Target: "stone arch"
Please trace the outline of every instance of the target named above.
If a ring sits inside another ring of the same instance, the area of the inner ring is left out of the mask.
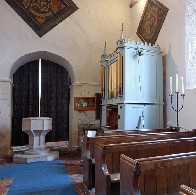
[[[56,54],[51,53],[46,51],[36,51],[38,52],[33,52],[25,55],[21,57],[16,61],[14,63],[12,66],[10,73],[10,77],[12,80],[13,75],[18,68],[28,62],[35,60],[43,59],[53,61],[53,62],[58,64],[64,67],[69,73],[71,79],[71,83],[74,83],[75,81],[75,76],[72,65],[65,59],[62,57]]]
[[[11,81],[12,80],[14,74],[18,68],[31,61],[42,59],[51,61],[58,64],[63,67],[67,70],[70,76],[71,80],[71,84],[73,84],[75,81],[75,75],[73,70],[73,66],[64,58],[56,54],[46,51],[38,51],[30,53],[24,55],[20,57],[13,63],[11,69],[10,68],[10,73],[9,77]],[[69,142],[70,140],[71,132],[70,123],[72,123],[72,120],[69,116]],[[71,112],[69,109],[69,113]],[[11,116],[13,114],[12,112]],[[11,99],[13,98],[12,96]],[[10,142],[11,145],[11,140]],[[11,139],[11,137],[9,138]],[[11,129],[10,130],[11,132]]]

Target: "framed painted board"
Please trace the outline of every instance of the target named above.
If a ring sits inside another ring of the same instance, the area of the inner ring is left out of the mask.
[[[5,0],[17,13],[35,32],[39,37],[41,37],[61,22],[77,10],[78,8],[75,3],[71,0],[41,0],[37,1],[17,0]]]
[[[150,43],[153,45],[154,45],[157,39],[158,35],[160,31],[169,9],[163,5],[163,4],[156,0],[148,0],[145,7],[137,30],[137,34],[142,41],[145,42]]]

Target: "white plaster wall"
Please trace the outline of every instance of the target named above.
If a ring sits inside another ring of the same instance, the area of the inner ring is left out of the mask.
[[[75,118],[74,123],[70,123],[70,127],[72,130],[72,132],[70,136],[70,141],[73,147],[77,146],[78,142],[79,134],[78,129],[78,125],[81,124],[94,124],[98,126],[100,125],[100,121],[99,120],[95,120],[95,111],[74,111],[74,103],[75,102],[71,101],[70,106],[70,118]],[[101,87],[99,83],[74,83],[71,87],[70,93],[77,97],[94,97],[96,92],[99,91],[100,91],[100,87]]]
[[[171,108],[170,100],[169,95],[169,76],[175,77],[176,72],[181,76],[185,77],[185,17],[185,0],[158,0],[163,4],[169,9],[167,16],[159,34],[156,44],[160,46],[163,52],[163,56],[165,57],[166,67],[166,102],[165,102],[167,109],[167,123],[171,125],[176,126],[176,114]],[[196,90],[185,90],[185,95],[186,93],[184,107],[179,114],[179,120],[180,126],[186,129],[190,130],[196,127],[196,122],[194,114],[196,111],[196,106],[195,102],[196,96]],[[134,41],[139,39],[136,34],[139,22],[141,18],[146,1],[147,0],[142,0],[133,7],[131,12],[132,14],[132,28],[131,28]]]
[[[0,82],[0,122],[0,155],[8,156],[11,155],[11,125],[12,127],[11,120],[11,103],[12,99],[11,96],[12,88],[12,84],[10,80],[6,79],[1,79]]]
[[[129,6],[130,0],[81,0],[74,0],[79,9],[69,17],[54,28],[41,38],[31,29],[9,5],[4,1],[0,1],[0,78],[10,78],[10,74],[19,66],[18,63],[24,64],[28,58],[28,54],[40,52],[41,54],[44,52],[58,56],[68,62],[65,66],[70,65],[73,77],[72,78],[72,83],[83,82],[92,87],[87,87],[90,95],[94,95],[95,92],[100,92],[100,85],[93,85],[93,83],[100,84],[100,57],[102,53],[105,41],[107,41],[107,49],[108,53],[112,53],[116,47],[116,41],[120,38],[121,24],[124,23],[125,37],[130,37],[131,13]],[[90,112],[86,112],[84,117],[82,114],[73,111],[70,115],[70,136],[74,141],[76,136],[76,128],[79,122],[91,123],[94,117],[94,113]],[[72,109],[73,96],[84,95],[83,86],[77,86],[77,90],[73,90],[71,94],[71,101],[70,108]]]
[[[129,0],[125,0],[121,1],[117,0],[97,0],[93,1],[89,0],[75,0],[75,2],[79,8],[77,11],[54,28],[41,38],[38,37],[33,31],[5,1],[0,1],[0,20],[1,28],[0,39],[1,43],[0,52],[1,57],[0,66],[1,71],[0,74],[0,78],[5,77],[5,78],[9,77],[10,70],[14,62],[20,57],[26,54],[38,51],[47,51],[58,55],[66,59],[73,67],[76,79],[76,81],[85,82],[100,82],[100,75],[96,73],[100,66],[99,61],[105,41],[108,43],[108,49],[110,53],[115,49],[116,42],[120,35],[121,27],[121,23],[124,23],[126,32],[129,32],[130,22],[130,16]]]

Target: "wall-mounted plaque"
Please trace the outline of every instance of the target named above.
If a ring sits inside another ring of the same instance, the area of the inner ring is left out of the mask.
[[[144,10],[139,26],[137,30],[137,34],[143,42],[152,43],[150,44],[155,44],[156,41],[159,33],[164,21],[168,11],[168,8],[166,7],[158,1],[156,0],[148,0],[144,9]]]
[[[5,0],[21,17],[37,34],[41,37],[73,13],[78,9],[78,8],[72,0],[21,0]]]

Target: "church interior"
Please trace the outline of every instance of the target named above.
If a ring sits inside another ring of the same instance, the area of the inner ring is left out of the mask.
[[[169,194],[192,195],[196,194],[196,121],[194,117],[196,110],[195,100],[196,96],[196,43],[196,32],[195,28],[196,18],[196,2],[191,0],[49,0],[1,0],[0,5],[0,122],[0,195],[20,195],[24,194],[45,195],[87,195],[160,195]]]

